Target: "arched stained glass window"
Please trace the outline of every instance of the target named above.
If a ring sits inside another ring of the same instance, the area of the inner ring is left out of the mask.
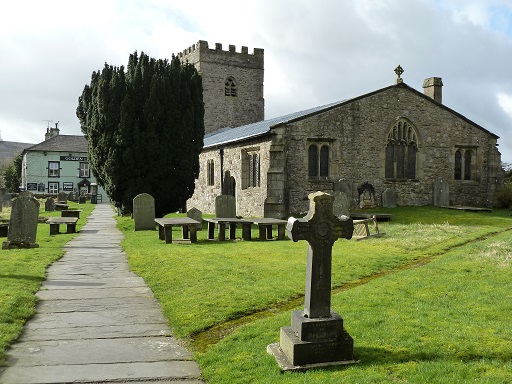
[[[408,121],[404,119],[398,119],[390,129],[387,138],[385,152],[385,178],[388,179],[400,180],[417,179],[418,135],[414,126]]]

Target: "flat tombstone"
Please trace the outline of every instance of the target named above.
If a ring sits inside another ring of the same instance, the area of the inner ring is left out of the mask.
[[[142,193],[134,197],[133,202],[134,231],[143,230],[155,230],[155,205],[154,198],[150,195],[146,193]]]
[[[200,223],[202,223],[202,212],[198,209],[194,207],[187,211],[187,217],[188,217],[197,221]],[[201,225],[197,225],[197,230],[202,230]]]
[[[50,212],[55,210],[55,202],[53,198],[51,197],[49,197],[45,202],[45,211]]]
[[[61,192],[58,194],[57,201],[60,202],[67,202],[69,194],[65,192]]]
[[[449,206],[449,186],[448,182],[443,180],[442,178],[439,178],[434,181],[433,186],[433,205],[442,207],[443,206]]]
[[[2,249],[19,248],[34,248],[39,246],[36,242],[36,237],[40,204],[29,191],[21,193],[12,203],[11,217],[9,227],[9,232],[7,241],[3,243]]]
[[[382,194],[382,207],[389,208],[395,208],[397,205],[398,195],[396,191],[392,188],[386,188]]]
[[[236,218],[236,200],[234,196],[230,195],[220,195],[216,197],[215,204],[215,214],[217,218]]]
[[[345,216],[349,216],[350,201],[349,200],[348,195],[344,192],[334,192],[333,212],[336,217]]]

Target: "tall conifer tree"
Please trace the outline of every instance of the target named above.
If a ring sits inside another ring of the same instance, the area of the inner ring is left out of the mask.
[[[204,124],[204,112],[201,77],[193,65],[181,63],[174,55],[171,61],[151,58],[142,52],[140,56],[135,52],[129,56],[127,68],[111,66],[105,63],[102,71],[93,72],[90,84],[86,85],[79,99],[77,115],[89,145],[89,163],[93,173],[112,201],[126,211],[132,211],[132,200],[138,193],[150,193],[154,198],[157,216],[178,210],[193,193],[195,180],[199,173],[199,154],[203,146]]]

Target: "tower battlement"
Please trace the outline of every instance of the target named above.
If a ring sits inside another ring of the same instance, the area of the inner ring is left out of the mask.
[[[228,56],[232,56],[234,54],[249,56],[254,56],[254,57],[263,59],[264,53],[264,49],[258,48],[254,48],[252,54],[249,54],[247,46],[241,46],[241,51],[239,52],[236,51],[236,46],[230,44],[227,51],[223,50],[223,46],[222,43],[215,43],[215,48],[210,50],[209,46],[209,42],[200,39],[197,43],[190,46],[182,51],[178,53],[178,57],[185,58],[191,55],[203,53],[209,53],[224,54]]]

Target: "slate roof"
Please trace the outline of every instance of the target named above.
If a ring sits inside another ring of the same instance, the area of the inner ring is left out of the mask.
[[[26,148],[24,152],[29,151],[42,151],[67,152],[82,152],[86,153],[88,150],[88,142],[84,136],[72,135],[57,135],[53,137],[40,143],[27,148]]]
[[[234,128],[225,128],[205,135],[204,140],[204,148],[212,147],[244,140],[260,136],[269,133],[272,126],[286,123],[289,121],[294,120],[322,111],[340,103],[339,101],[331,104],[324,105],[309,109],[266,120]]]
[[[225,128],[206,135],[205,134],[203,147],[206,148],[235,143],[241,141],[261,136],[270,133],[272,127],[296,121],[337,107],[346,104],[368,97],[395,87],[404,87],[415,93],[419,96],[427,99],[433,103],[446,110],[496,138],[500,138],[483,127],[457,112],[441,103],[439,103],[423,93],[418,91],[404,83],[398,83],[357,97],[324,105],[309,109],[274,118],[234,128]]]

